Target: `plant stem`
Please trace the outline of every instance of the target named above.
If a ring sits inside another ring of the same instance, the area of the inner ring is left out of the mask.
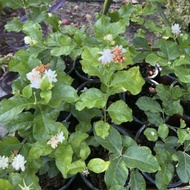
[[[109,9],[111,4],[113,1],[114,0],[104,0],[103,9],[102,10],[102,14],[106,15]]]

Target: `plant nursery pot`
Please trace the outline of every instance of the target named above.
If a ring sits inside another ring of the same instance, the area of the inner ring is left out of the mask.
[[[68,190],[69,187],[72,183],[76,177],[76,175],[73,176],[73,177],[66,179],[63,178],[61,174],[59,174],[56,176],[52,178],[49,178],[49,176],[45,174],[44,175],[40,175],[39,178],[40,185],[42,189],[43,190]]]
[[[143,146],[143,145],[149,147],[152,151],[154,147],[154,142],[152,142],[148,141],[143,133],[146,128],[146,125],[143,125],[137,132],[135,138],[136,141]],[[165,186],[168,188],[173,188],[181,186],[183,183],[179,178],[178,176],[174,174],[173,178],[169,184]],[[151,174],[145,172],[141,172],[143,176],[144,176],[147,181],[147,185],[148,184],[152,185],[150,184],[156,185],[155,178],[155,173],[151,173]],[[176,131],[172,130],[171,133],[176,133]]]

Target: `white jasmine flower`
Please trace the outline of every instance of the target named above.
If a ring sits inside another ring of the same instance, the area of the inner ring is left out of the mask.
[[[98,52],[103,56],[101,56],[98,58],[99,59],[97,60],[102,62],[102,64],[106,64],[111,62],[113,58],[113,53],[112,55],[111,50],[107,49],[103,50],[102,52]]]
[[[63,132],[62,131],[58,133],[56,134],[58,135],[53,135],[49,141],[47,143],[48,145],[49,143],[54,150],[58,145],[58,143],[62,143],[63,142],[65,138]]]
[[[13,160],[12,165],[15,170],[20,170],[20,168],[23,172],[25,169],[25,163],[26,163],[25,159],[22,155],[18,154],[13,158]]]
[[[58,133],[57,136],[59,142],[62,143],[65,139],[63,132],[64,131],[62,131]]]
[[[59,141],[59,140],[56,135],[52,136],[51,138],[47,143],[48,145],[49,143],[54,150],[58,145]]]
[[[4,169],[8,167],[8,157],[2,156],[0,156],[0,168]]]
[[[26,44],[30,45],[32,42],[32,41],[31,37],[27,36],[25,36],[24,39],[25,44]]]
[[[51,69],[48,69],[49,65],[42,65],[35,67],[33,70],[26,75],[27,78],[30,82],[31,84],[29,85],[33,88],[39,89],[43,80],[44,80],[47,76],[50,83],[57,82],[56,75],[57,77],[56,71],[52,71]]]
[[[32,190],[34,188],[31,188],[32,184],[31,183],[28,187],[26,184],[23,178],[23,182],[24,186],[21,186],[19,183],[19,188],[20,186],[21,190]]]
[[[47,70],[46,69],[43,77],[44,78],[47,76],[50,82],[50,83],[55,82],[57,82],[56,76],[58,75],[55,73],[57,71],[53,71],[50,69]]]
[[[31,84],[29,85],[33,88],[39,89],[42,82],[42,80],[41,76],[40,71],[38,71],[34,68],[35,69],[31,69],[33,70],[26,75],[27,78],[30,82]]]
[[[172,33],[176,35],[180,34],[181,33],[181,29],[180,31],[181,27],[180,28],[179,24],[174,24],[173,26],[172,24],[171,30],[172,28]]]

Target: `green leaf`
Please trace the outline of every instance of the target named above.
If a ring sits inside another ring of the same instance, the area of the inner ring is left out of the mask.
[[[95,122],[94,127],[96,134],[102,138],[103,139],[104,139],[109,135],[110,125],[108,123],[104,122],[101,120],[97,122]]]
[[[47,44],[51,49],[51,55],[55,56],[68,55],[69,55],[74,48],[75,46],[75,42],[71,40],[71,38],[62,34],[62,33],[57,32],[55,33],[50,34],[49,38],[47,40]]]
[[[178,156],[178,160],[177,173],[179,177],[183,183],[189,183],[190,181],[190,155],[188,155],[188,154],[184,152],[178,151],[177,156]]]
[[[73,175],[79,173],[83,172],[85,170],[86,166],[85,162],[81,160],[77,160],[77,161],[71,163],[68,173]]]
[[[13,20],[7,22],[6,26],[5,24],[5,28],[9,33],[11,31],[16,32],[20,32],[22,28],[23,24],[18,18],[14,18]]]
[[[163,40],[164,39],[160,39],[158,42],[158,43],[160,46],[160,48],[162,52],[168,60],[169,61],[174,60],[180,56],[180,54],[178,50],[177,44],[175,42]]]
[[[155,100],[149,97],[148,97],[142,96],[144,97],[140,97],[137,101],[136,104],[141,110],[145,111],[154,112],[152,113],[162,112],[162,109],[159,103]]]
[[[0,189],[5,190],[15,190],[15,189],[8,180],[4,179],[0,179]]]
[[[109,161],[105,161],[99,158],[96,158],[92,159],[89,161],[87,165],[88,169],[96,173],[101,173],[108,169],[110,163]]]
[[[82,160],[86,160],[90,154],[91,151],[86,141],[83,141],[80,146],[79,148],[80,148],[79,156],[81,159]]]
[[[128,167],[134,169],[132,168],[137,168],[142,171],[145,172],[155,172],[160,169],[160,167],[157,160],[156,159],[151,153],[151,150],[147,147],[141,146],[143,147],[136,146],[132,146],[128,148],[123,155],[123,160],[124,158],[125,163]]]
[[[0,108],[1,106],[0,113],[0,121],[1,123],[5,123],[12,120],[25,109],[29,109],[29,108],[33,107],[33,102],[30,102],[30,101],[18,96],[13,96],[12,98],[8,99],[4,99],[4,100],[0,102]]]
[[[113,123],[118,124],[120,124],[124,122],[132,121],[133,119],[132,115],[132,111],[124,101],[120,100],[119,100],[115,102],[110,105],[107,110],[111,118]]]
[[[29,98],[32,96],[32,89],[30,85],[28,85],[24,87],[22,91],[23,96],[28,99]]]
[[[69,140],[70,144],[74,150],[77,149],[78,149],[78,148],[83,141],[88,138],[89,135],[80,131],[76,131],[72,133],[71,134],[69,138]]]
[[[145,180],[141,174],[136,170],[134,170],[133,172],[132,170],[131,177],[131,184],[130,189],[133,190],[145,190],[146,188],[146,184]]]
[[[190,76],[190,71],[188,67],[186,66],[178,66],[174,67],[174,69],[176,71],[174,71],[179,80],[184,83],[190,83],[190,79],[189,74]]]
[[[16,0],[11,0],[9,1],[5,0],[1,0],[1,3],[5,6],[7,6],[13,8],[23,8],[24,5],[22,0],[14,1]]]
[[[80,111],[84,109],[85,108],[91,109],[91,108],[95,107],[99,108],[103,108],[106,104],[107,100],[107,98],[106,94],[102,93],[99,89],[93,88],[91,88],[89,89],[80,95],[78,102],[76,104],[76,109]]]
[[[23,28],[24,33],[31,37],[33,41],[34,39],[38,45],[41,44],[39,45],[43,45],[41,41],[42,41],[42,33],[41,26],[37,23],[32,21],[28,21],[24,23]]]
[[[54,152],[55,158],[55,162],[57,167],[61,172],[64,178],[67,178],[68,173],[71,165],[73,152],[72,147],[68,144],[63,144],[65,145],[61,145],[57,147],[55,153]]]
[[[110,127],[109,134],[105,139],[102,138],[96,134],[96,130],[95,133],[95,138],[97,142],[101,144],[104,148],[108,149],[109,151],[117,154],[120,155],[122,150],[122,138],[119,132],[115,129],[113,128],[115,127]]]
[[[145,38],[139,37],[135,37],[133,40],[133,42],[134,46],[138,48],[142,48],[144,50],[150,50],[150,45],[149,45],[147,40]]]
[[[169,132],[169,127],[165,124],[160,124],[158,128],[158,135],[163,139],[164,139],[168,136]]]
[[[178,143],[183,144],[186,140],[190,140],[190,135],[189,131],[186,130],[188,129],[183,129],[179,128],[177,129]]]
[[[122,158],[123,157],[119,157],[119,158],[111,160],[108,168],[105,173],[105,178],[104,176],[105,182],[108,188],[110,188],[116,185],[119,185],[124,186],[126,182],[128,175],[128,170]]]
[[[168,64],[167,60],[159,56],[155,53],[151,53],[146,57],[145,61],[153,66],[155,66],[157,63],[161,66],[168,66]]]
[[[149,141],[153,141],[153,142],[157,141],[158,137],[157,130],[153,128],[146,128],[144,132],[144,134],[147,138]]]
[[[150,123],[156,125],[154,126],[158,126],[166,121],[163,120],[165,119],[163,119],[161,114],[160,113],[160,112],[153,113],[151,112],[146,111],[145,113],[147,116],[148,120]]]
[[[111,85],[108,92],[110,93],[108,94],[113,94],[121,92],[129,91],[134,95],[138,94],[142,89],[142,85],[143,86],[145,82],[141,75],[140,70],[139,72],[139,67],[133,67],[126,71],[119,71],[113,75],[113,80],[111,81]]]
[[[161,170],[156,173],[155,179],[156,187],[157,185],[158,189],[167,190],[166,185],[168,185],[172,179],[173,177],[174,172],[174,168],[173,164],[168,163],[161,167]]]
[[[15,137],[11,136],[7,136],[3,138],[0,142],[0,155],[10,156],[11,155],[13,151],[18,150],[20,149],[22,145],[19,140]]]
[[[37,142],[34,144],[33,145],[29,152],[28,159],[37,159],[41,157],[41,156],[45,156],[50,154],[52,151],[52,150],[51,146],[46,143],[48,142]]]
[[[28,112],[23,112],[21,113],[8,123],[5,126],[9,132],[9,133],[13,133],[18,130],[18,131],[28,129],[32,126],[34,117],[32,113]]]
[[[47,91],[42,91],[40,92],[40,96],[43,100],[44,99],[45,102],[47,105],[50,100],[52,96],[52,91],[50,90],[45,90]]]
[[[41,86],[40,84],[40,88],[43,92],[44,91],[51,89],[51,84],[47,76],[42,80]]]

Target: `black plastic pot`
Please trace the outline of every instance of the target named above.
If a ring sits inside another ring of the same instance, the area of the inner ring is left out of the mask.
[[[76,175],[75,175],[69,179],[68,180],[64,186],[58,189],[59,190],[68,190],[68,188],[72,183],[76,177]]]
[[[145,172],[141,172],[142,174],[148,182],[149,183],[155,185],[156,185],[155,180],[154,178],[150,176],[151,175]],[[184,183],[180,180],[176,181],[178,182],[171,183],[165,186],[168,188],[175,188],[180,186]],[[146,129],[147,125],[143,125],[137,132],[135,138],[135,139],[137,142],[139,138],[145,129]]]

